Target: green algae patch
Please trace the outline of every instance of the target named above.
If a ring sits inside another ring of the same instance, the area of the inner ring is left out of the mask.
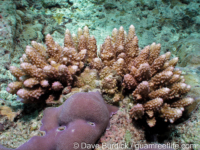
[[[129,145],[131,141],[132,135],[130,131],[128,130],[126,130],[125,137],[125,141],[127,145]]]
[[[57,13],[57,14],[53,16],[53,17],[58,24],[60,24],[62,21],[64,14],[60,13]]]

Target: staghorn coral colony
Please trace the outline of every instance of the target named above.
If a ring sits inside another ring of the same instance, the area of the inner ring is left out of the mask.
[[[32,41],[31,46],[27,46],[25,52],[20,60],[21,62],[20,68],[12,66],[10,68],[11,73],[16,77],[17,81],[10,83],[7,88],[8,93],[16,94],[23,99],[24,103],[45,101],[47,103],[55,103],[59,98],[62,91],[68,89],[68,93],[76,88],[86,88],[89,90],[100,89],[105,101],[114,105],[122,105],[120,101],[126,97],[131,99],[125,104],[129,111],[130,117],[136,120],[144,118],[150,127],[155,126],[157,117],[161,117],[166,122],[172,123],[182,116],[185,107],[191,104],[195,99],[183,96],[190,90],[190,86],[184,83],[185,79],[181,75],[181,71],[175,68],[178,61],[177,57],[170,60],[170,51],[160,56],[160,51],[161,45],[154,43],[145,47],[141,50],[138,45],[138,39],[135,33],[135,27],[131,25],[127,34],[121,26],[118,31],[115,27],[112,32],[112,36],[107,36],[99,51],[97,51],[96,41],[94,36],[90,36],[88,26],[83,29],[78,29],[77,35],[73,34],[67,29],[65,32],[64,47],[55,42],[49,33],[46,37],[46,47],[39,43]]]

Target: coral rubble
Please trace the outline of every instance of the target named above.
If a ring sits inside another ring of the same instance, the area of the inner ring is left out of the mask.
[[[12,111],[12,109],[10,107],[6,106],[0,106],[0,115],[5,116],[9,119],[7,120],[13,121],[16,116],[17,116],[17,113]]]
[[[122,150],[124,149],[133,148],[135,144],[143,144],[146,142],[145,137],[144,131],[141,129],[139,129],[132,124],[132,120],[129,115],[126,109],[121,109],[115,114],[114,114],[110,120],[110,128],[106,130],[106,131],[99,141],[100,146],[98,150],[104,149],[107,149],[111,150],[113,145],[123,145],[123,147],[119,148],[118,146],[118,149]],[[107,147],[105,148],[105,144]]]

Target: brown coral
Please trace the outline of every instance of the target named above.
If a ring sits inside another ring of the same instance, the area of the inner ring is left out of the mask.
[[[144,114],[144,108],[142,104],[136,104],[138,105],[134,105],[129,112],[131,118],[134,118],[136,120],[140,118],[141,120]]]
[[[123,38],[126,34],[122,35],[122,29],[121,27],[117,34],[116,28],[113,32],[115,38],[113,39],[117,39],[121,42],[116,43],[117,40],[112,40],[114,44],[115,50],[115,58],[124,53],[123,55],[126,55],[126,62],[123,66],[123,71],[119,65],[117,73],[122,76],[124,75],[122,84],[125,89],[125,93],[130,90],[132,91],[132,95],[135,101],[132,103],[137,103],[130,110],[131,117],[136,119],[141,118],[141,114],[145,115],[146,112],[147,116],[147,122],[152,128],[156,123],[156,117],[160,116],[168,120],[172,123],[177,119],[181,117],[182,113],[178,113],[176,117],[174,114],[178,108],[183,107],[189,105],[194,101],[192,98],[188,98],[180,100],[176,100],[181,98],[190,90],[190,86],[185,84],[183,76],[181,76],[181,71],[174,69],[178,61],[177,57],[170,60],[170,51],[160,56],[159,57],[161,45],[154,43],[149,46],[144,47],[139,53],[138,48],[138,40],[136,40],[136,36],[132,26],[128,31],[133,35],[129,35],[127,39]],[[164,107],[164,103],[172,103],[168,107]],[[173,113],[166,113],[167,110],[172,110]],[[156,112],[160,113],[160,115],[155,115],[155,111]],[[130,40],[132,40],[132,45],[130,44]],[[114,65],[117,61],[115,59]],[[179,109],[182,111],[184,109]],[[125,50],[122,49],[125,47]]]
[[[8,86],[7,91],[13,94],[17,94],[20,97],[24,99],[22,102],[39,101],[42,95],[52,93],[61,93],[62,89],[67,86],[73,85],[73,81],[75,77],[75,75],[79,73],[84,66],[84,63],[90,62],[97,57],[96,52],[97,48],[96,47],[96,41],[94,37],[90,37],[88,28],[86,26],[82,34],[79,32],[78,38],[72,37],[68,29],[66,31],[64,43],[64,47],[62,47],[57,43],[55,42],[49,33],[46,37],[46,49],[42,44],[32,41],[32,47],[27,45],[25,52],[20,60],[21,62],[20,68],[12,66],[10,68],[11,73],[15,76],[18,81],[10,83]],[[77,41],[73,41],[73,39],[77,39]],[[88,53],[86,52],[88,48]]]
[[[181,117],[184,107],[191,104],[194,100],[191,98],[182,98],[190,90],[190,86],[185,84],[185,80],[180,70],[174,69],[178,61],[177,57],[170,60],[170,51],[160,56],[161,45],[154,43],[146,46],[142,49],[139,48],[138,39],[135,33],[135,28],[132,24],[127,35],[123,28],[123,27],[113,29],[112,36],[108,36],[100,47],[100,51],[97,56],[97,49],[95,37],[90,37],[88,26],[83,29],[78,29],[77,35],[73,34],[67,29],[65,33],[64,48],[57,44],[49,34],[46,37],[46,48],[37,42],[32,42],[32,47],[27,45],[25,53],[20,60],[21,62],[20,69],[15,67],[10,67],[11,73],[16,77],[17,81],[9,84],[7,91],[11,93],[16,93],[22,98],[33,101],[39,100],[41,96],[47,94],[51,95],[49,99],[52,101],[54,93],[61,94],[62,89],[71,86],[73,92],[73,88],[79,87],[77,88],[87,87],[87,89],[93,89],[98,88],[100,89],[105,100],[109,103],[117,103],[126,96],[132,97],[132,102],[133,107],[130,110],[130,116],[136,119],[147,118],[147,122],[152,128],[156,123],[157,117],[162,117],[165,121],[169,120],[172,124],[176,120]]]

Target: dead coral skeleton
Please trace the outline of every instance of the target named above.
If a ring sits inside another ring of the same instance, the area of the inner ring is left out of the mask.
[[[43,95],[48,94],[51,96],[49,99],[53,97],[52,93],[57,93],[62,91],[65,87],[70,86],[73,88],[89,85],[92,89],[96,88],[100,88],[104,98],[109,103],[116,103],[123,99],[125,95],[132,93],[133,100],[132,103],[135,104],[130,110],[130,116],[136,120],[140,118],[147,117],[147,124],[152,127],[156,124],[156,117],[162,117],[165,121],[169,121],[172,123],[176,120],[181,117],[184,110],[184,107],[189,105],[195,100],[189,97],[183,98],[184,95],[190,90],[190,86],[185,84],[185,80],[180,70],[175,69],[178,59],[177,57],[170,60],[170,52],[160,55],[161,44],[152,43],[141,50],[138,44],[138,39],[135,33],[135,27],[131,25],[127,34],[124,30],[123,27],[113,29],[112,36],[108,36],[100,47],[100,52],[98,57],[97,54],[97,46],[94,36],[90,36],[88,27],[84,27],[84,29],[78,29],[77,35],[73,34],[67,29],[65,33],[64,43],[64,47],[62,47],[57,43],[53,39],[49,33],[46,37],[46,47],[41,44],[34,41],[31,43],[32,47],[27,45],[25,53],[20,60],[21,60],[20,68],[12,66],[10,68],[11,73],[16,77],[17,81],[13,82],[8,85],[7,91],[10,93],[15,94],[24,99],[25,102],[40,100]]]

